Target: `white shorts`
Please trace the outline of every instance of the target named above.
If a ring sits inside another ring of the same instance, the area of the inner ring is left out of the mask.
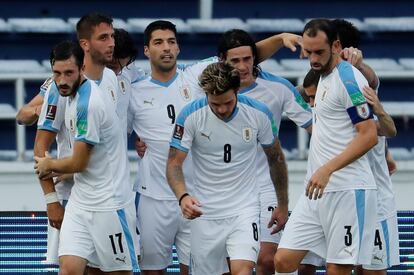
[[[367,265],[363,265],[363,269],[370,270],[384,270],[396,265],[400,265],[399,246],[398,223],[397,218],[396,214],[382,221],[377,223],[375,232],[374,247],[371,264]]]
[[[162,270],[168,267],[172,262],[172,247],[175,243],[179,262],[188,266],[190,261],[190,220],[184,218],[181,213],[181,210],[176,200],[157,200],[141,194],[139,201],[137,216],[138,227],[141,235],[141,256],[139,263],[141,270]]]
[[[53,227],[48,223],[47,228],[47,246],[46,259],[45,264],[50,264],[59,265],[59,259],[58,255],[59,241],[60,230],[57,229]],[[67,202],[67,200],[62,200],[64,201],[61,201],[62,206],[65,207]]]
[[[325,259],[322,258],[316,254],[310,251],[305,255],[305,256],[301,262],[301,264],[310,265],[312,265],[316,267],[321,267],[326,265]]]
[[[268,228],[268,224],[271,218],[272,214],[274,210],[277,206],[277,201],[276,194],[273,190],[273,192],[266,192],[260,193],[260,210],[261,208],[260,217],[261,240],[261,242],[268,242],[278,244],[280,241],[281,235],[281,231],[277,233],[272,235],[271,232],[273,228]]]
[[[239,214],[241,215],[229,218],[210,220],[198,218],[191,222],[191,267],[193,275],[202,275],[209,274],[213,275],[225,273],[228,269],[226,257],[230,257],[230,260],[247,260],[256,263],[260,247],[260,236],[259,213],[254,212]]]
[[[347,190],[349,191],[328,192],[323,194],[322,198],[317,200],[310,200],[303,194],[294,209],[287,223],[278,248],[283,248],[295,250],[308,250],[325,259],[327,263],[344,264],[366,264],[371,262],[373,247],[375,226],[376,222],[376,190]]]
[[[134,203],[130,203],[126,208],[110,211],[89,211],[80,209],[72,205],[69,199],[65,214],[60,235],[59,256],[71,255],[83,258],[88,261],[88,265],[100,269],[105,272],[138,269],[137,257],[139,256],[139,236],[136,227],[136,215]]]

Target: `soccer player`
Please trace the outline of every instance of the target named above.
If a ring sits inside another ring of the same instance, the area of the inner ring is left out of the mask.
[[[377,143],[377,133],[371,110],[362,92],[363,87],[367,85],[367,81],[357,69],[340,59],[340,45],[334,27],[328,19],[314,19],[306,24],[303,33],[303,47],[309,59],[312,69],[321,73],[321,79],[318,85],[313,112],[313,127],[308,162],[308,171],[305,179],[306,191],[299,200],[287,224],[275,256],[276,274],[290,274],[296,270],[306,253],[310,251],[326,259],[328,274],[351,274],[353,265],[369,263],[374,239],[375,215],[368,213],[376,209],[376,186],[365,153]]]
[[[68,42],[63,42],[54,48],[51,55],[51,61],[54,77],[55,91],[61,96],[65,97],[65,110],[59,108],[59,116],[53,112],[53,108],[42,107],[42,111],[47,112],[46,119],[48,123],[57,125],[64,123],[71,133],[73,152],[72,156],[60,159],[53,159],[46,153],[45,157],[35,157],[35,169],[40,178],[46,177],[52,173],[75,173],[74,178],[75,183],[67,206],[63,223],[61,228],[59,250],[60,272],[64,274],[83,274],[87,264],[100,269],[109,274],[132,274],[132,268],[137,268],[137,255],[134,249],[138,247],[135,229],[135,210],[126,167],[128,163],[123,137],[114,105],[110,98],[103,93],[95,83],[84,78],[81,72],[83,64],[83,53],[78,45]],[[49,193],[45,195],[47,201],[56,201],[56,197]]]
[[[230,258],[232,274],[251,274],[258,255],[260,230],[259,217],[259,192],[256,180],[256,165],[257,145],[261,143],[267,156],[271,177],[281,204],[287,204],[287,172],[285,160],[277,136],[277,128],[273,120],[273,116],[265,105],[253,99],[237,94],[240,84],[240,76],[238,71],[228,64],[220,62],[211,64],[205,69],[200,77],[200,85],[207,95],[187,105],[177,117],[167,165],[167,179],[178,200],[184,217],[191,220],[191,240],[192,270],[193,274],[220,274],[228,269],[225,259],[227,253]],[[185,182],[182,165],[190,149],[192,153],[194,166],[194,193],[189,194]],[[277,227],[281,228],[286,221],[286,217],[283,212],[274,211],[271,223],[277,222]]]
[[[293,85],[287,80],[267,72],[261,70],[258,64],[257,49],[254,41],[246,31],[235,29],[224,33],[218,45],[218,55],[221,61],[225,61],[232,65],[239,71],[241,78],[241,88],[238,93],[258,100],[265,104],[272,113],[275,124],[279,129],[283,112],[300,127],[304,128],[311,132],[312,116],[309,108]],[[257,160],[257,181],[260,187],[260,203],[261,207],[260,220],[261,237],[260,250],[256,272],[258,274],[274,274],[274,265],[273,258],[280,240],[281,233],[274,234],[268,226],[271,215],[274,210],[281,211],[287,213],[288,205],[284,205],[277,202],[267,163],[266,156],[259,145]]]

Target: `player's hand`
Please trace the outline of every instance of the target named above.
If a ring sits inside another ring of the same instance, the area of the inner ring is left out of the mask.
[[[54,174],[53,172],[54,176],[54,183],[55,185],[61,182],[68,180],[73,180],[73,175],[72,173],[68,174]]]
[[[184,197],[181,201],[181,205],[180,205],[182,213],[184,217],[191,220],[199,217],[203,214],[200,208],[201,206],[200,202],[195,198],[189,195]]]
[[[376,114],[377,115],[382,113],[385,112],[381,103],[376,93],[371,87],[367,86],[363,87],[363,93],[368,103],[372,106],[374,114]]]
[[[135,148],[137,153],[139,157],[143,158],[146,150],[147,149],[146,145],[143,141],[142,142],[138,136],[135,142]]]
[[[45,157],[40,157],[36,156],[34,157],[35,163],[34,167],[36,175],[37,174],[39,178],[40,179],[46,179],[50,177],[52,173],[52,172],[50,168],[50,162],[52,159],[48,152],[46,150],[45,155]]]
[[[311,177],[306,188],[306,196],[310,199],[314,198],[313,199],[315,200],[322,197],[323,192],[327,184],[328,184],[331,173],[329,169],[324,165],[319,168],[315,172]]]
[[[51,226],[60,230],[64,215],[64,209],[59,202],[54,202],[56,203],[51,203],[47,204],[47,215]]]
[[[270,228],[274,225],[277,225],[272,229],[271,234],[274,234],[278,232],[283,229],[288,219],[288,207],[286,206],[277,206],[272,213],[271,219],[268,224],[268,228]]]
[[[357,68],[360,68],[363,60],[362,50],[361,52],[359,49],[352,47],[348,47],[350,48],[344,48],[341,52],[340,54],[342,58]]]
[[[282,39],[284,47],[289,48],[292,52],[296,52],[297,48],[295,47],[298,46],[302,47],[302,36],[290,33],[282,33]]]

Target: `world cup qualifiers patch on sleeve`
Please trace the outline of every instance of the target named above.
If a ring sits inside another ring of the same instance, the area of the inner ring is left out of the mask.
[[[348,114],[351,119],[353,124],[355,124],[362,121],[373,118],[373,114],[372,107],[366,102],[356,106],[353,106],[347,109]]]
[[[175,139],[182,140],[184,132],[184,127],[180,125],[176,124],[175,127],[173,135],[174,140]]]
[[[46,118],[46,119],[51,120],[55,120],[56,115],[57,107],[56,105],[48,105],[47,109]]]

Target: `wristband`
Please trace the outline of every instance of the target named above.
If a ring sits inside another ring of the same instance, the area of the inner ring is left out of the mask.
[[[58,202],[59,202],[59,200],[57,196],[57,193],[56,192],[52,192],[44,195],[46,203],[47,204]]]
[[[181,206],[181,201],[182,201],[184,197],[189,196],[189,194],[188,193],[184,193],[179,199],[178,204],[179,202],[179,206]]]

